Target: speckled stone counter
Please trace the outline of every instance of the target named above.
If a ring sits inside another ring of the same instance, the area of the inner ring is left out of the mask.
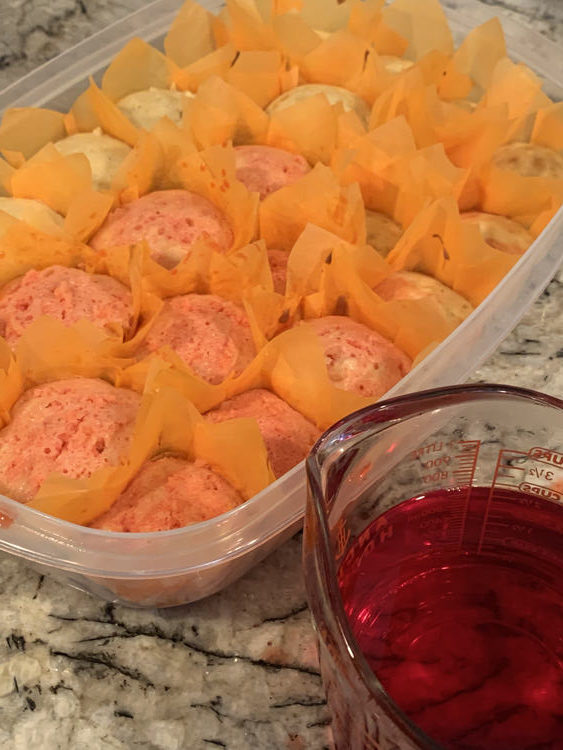
[[[0,554],[0,747],[4,750],[95,750],[110,749],[169,750],[226,748],[230,749],[319,750],[330,747],[329,717],[317,665],[314,636],[306,604],[301,567],[301,539],[299,534],[229,589],[205,601],[174,610],[142,611],[106,604],[42,576],[15,558]],[[142,6],[141,0],[3,0],[0,9],[0,88],[96,30]],[[521,322],[472,378],[532,387],[563,398],[563,283],[555,279]],[[558,0],[486,1],[486,6],[494,6],[556,40],[563,40],[563,4]],[[463,0],[445,0],[448,6],[463,6]]]

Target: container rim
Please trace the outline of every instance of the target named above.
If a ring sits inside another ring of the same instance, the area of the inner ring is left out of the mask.
[[[0,494],[0,531],[0,550],[61,569],[96,576],[120,578],[164,577],[212,567],[242,556],[272,539],[303,519],[304,507],[304,488],[299,480],[304,468],[304,461],[248,500],[217,517],[175,529],[153,532],[118,532],[91,528],[60,519],[24,505]],[[57,545],[60,556],[55,560],[51,553],[40,552],[31,542],[37,534],[45,541]],[[271,495],[282,483],[290,485],[287,492],[272,500]],[[10,538],[12,524],[17,532],[24,531],[24,539]],[[175,565],[169,565],[170,547],[174,547]],[[264,518],[270,521],[266,532],[262,529]],[[91,557],[97,560],[96,566],[88,562]],[[116,570],[116,562],[125,566],[120,570]],[[31,538],[26,536],[25,532],[32,532]]]

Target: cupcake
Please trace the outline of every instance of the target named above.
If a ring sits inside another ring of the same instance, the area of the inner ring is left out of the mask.
[[[364,325],[344,316],[327,316],[305,322],[317,335],[324,350],[326,367],[330,379],[338,388],[371,398],[379,398],[401,379],[410,370],[412,362],[400,349],[376,332]]]
[[[366,242],[380,253],[384,258],[392,250],[402,235],[402,228],[395,221],[384,214],[366,209],[365,213],[366,219]]]
[[[146,241],[150,248],[152,257],[160,264],[167,268],[171,268],[178,264],[188,253],[194,242],[201,237],[206,237],[219,252],[226,252],[233,244],[233,232],[225,215],[212,203],[203,197],[186,190],[164,190],[150,193],[122,207],[114,209],[89,243],[94,249],[99,250]]]
[[[174,457],[161,457],[146,462],[124,491],[107,512],[97,518],[90,526],[98,529],[121,532],[153,532],[174,529],[213,518],[236,507],[243,502],[243,498],[227,481],[200,460],[192,461]]]
[[[62,229],[64,222],[64,218],[45,204],[40,201],[32,199],[7,197],[0,197],[0,210],[16,219],[24,222],[37,229],[48,233]]]
[[[243,393],[223,402],[220,406],[204,415],[210,422],[221,422],[229,419],[245,417],[255,419],[264,440],[272,469],[276,477],[280,477],[306,457],[310,449],[320,435],[318,428],[276,395],[266,389],[255,389]]]
[[[185,100],[194,96],[191,92],[166,89],[151,87],[151,88],[134,92],[120,99],[116,104],[122,113],[137,127],[150,130],[165,116],[178,126],[182,123],[183,107]]]
[[[99,379],[73,378],[38,385],[25,392],[13,406],[10,423],[0,431],[0,490],[9,497],[24,502],[31,500],[49,475],[55,472],[76,479],[88,478],[96,471],[105,467],[117,465],[129,449],[141,397],[132,391],[115,387]]]
[[[406,271],[399,271],[388,276],[373,289],[385,301],[398,300],[421,299],[427,297],[433,298],[438,304],[444,313],[449,323],[457,327],[473,310],[473,306],[462,296],[432,277],[422,273]]]
[[[118,281],[106,275],[88,273],[79,269],[55,265],[41,270],[31,269],[22,276],[10,282],[0,290],[0,333],[13,348],[26,329],[41,316],[49,316],[69,326],[84,319],[109,333],[127,331],[132,323],[133,302],[130,290]]]
[[[242,308],[231,302],[214,295],[189,294],[171,298],[166,301],[154,321],[138,353],[139,356],[146,356],[165,346],[169,347],[201,378],[212,384],[220,384],[230,375],[238,376],[252,360],[256,353],[249,322]]]
[[[331,105],[339,103],[342,104],[344,111],[355,111],[364,125],[368,124],[370,113],[370,109],[367,103],[360,97],[347,89],[341,87],[323,84],[304,84],[293,88],[285,92],[270,103],[266,109],[266,112],[271,115],[295,104],[304,99],[323,94]]]
[[[309,163],[301,156],[278,148],[248,145],[235,147],[236,178],[241,182],[252,192],[259,192],[261,200],[279,189],[292,184],[310,171]]]
[[[533,236],[520,224],[515,221],[503,216],[481,212],[465,212],[460,215],[464,222],[477,226],[484,241],[492,247],[507,253],[520,255],[524,253],[534,240]]]
[[[92,178],[92,184],[95,190],[109,189],[117,172],[125,158],[130,154],[131,148],[126,144],[119,140],[104,134],[100,130],[87,133],[78,133],[57,141],[54,145],[58,152],[65,156],[80,153],[85,155],[90,165]]]
[[[558,179],[563,179],[563,155],[549,148],[530,143],[518,142],[513,142],[500,147],[494,154],[492,160],[493,165],[500,169],[514,172],[523,177],[544,177]]]

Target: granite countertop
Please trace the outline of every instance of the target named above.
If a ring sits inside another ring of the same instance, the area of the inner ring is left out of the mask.
[[[77,749],[202,750],[206,748],[304,750],[330,748],[329,718],[316,659],[315,641],[305,597],[301,567],[301,537],[297,535],[225,592],[198,603],[172,610],[141,611],[104,603],[41,575],[13,557],[0,554],[0,746],[5,750],[72,750]],[[145,3],[140,0],[7,0],[0,9],[0,89],[47,59]],[[531,387],[563,398],[562,345],[563,279],[558,277],[488,361],[472,376],[473,381],[493,381]],[[563,4],[556,0],[481,0],[556,40],[563,40]],[[448,6],[462,7],[465,0],[445,0]]]

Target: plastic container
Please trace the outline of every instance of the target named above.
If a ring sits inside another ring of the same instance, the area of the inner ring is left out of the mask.
[[[203,598],[227,586],[297,530],[304,514],[306,491],[304,464],[299,465],[248,502],[216,519],[177,530],[144,534],[130,534],[98,531],[61,521],[0,496],[0,549],[24,558],[41,570],[110,601],[120,601],[133,606],[171,606]],[[563,210],[559,212],[547,228],[483,304],[462,325],[387,395],[396,395],[464,380],[498,345],[558,270],[562,247],[556,243],[563,227]],[[19,106],[41,106],[65,110],[86,86],[89,74],[98,80],[106,65],[132,36],[139,36],[159,47],[182,0],[159,0],[116,23],[44,65],[0,93],[0,109]],[[510,21],[504,23],[510,55],[525,62],[546,79],[546,91],[554,98],[563,99],[563,63],[558,46]],[[453,33],[461,37],[494,13],[467,0],[467,12],[448,11]],[[201,4],[215,12],[223,4],[216,0],[207,0]]]

